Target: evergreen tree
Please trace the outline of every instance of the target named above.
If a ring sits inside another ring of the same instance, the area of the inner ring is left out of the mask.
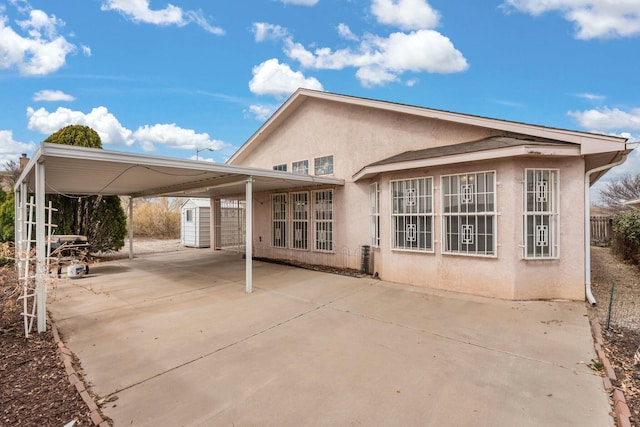
[[[14,195],[13,191],[5,192],[0,188],[0,242],[14,241],[14,233],[15,219],[14,212],[15,208],[14,203]]]
[[[47,197],[58,211],[53,213],[53,221],[57,226],[56,234],[86,235],[92,247],[92,251],[105,251],[118,250],[124,246],[124,239],[126,235],[126,216],[118,196],[86,196],[64,195],[51,195]],[[93,148],[102,148],[100,136],[90,127],[78,125],[71,125],[63,128],[48,137],[45,142]]]

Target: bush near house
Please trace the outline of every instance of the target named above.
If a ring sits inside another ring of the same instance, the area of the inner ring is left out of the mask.
[[[613,251],[625,260],[629,261],[635,264],[640,264],[640,210],[621,211],[614,217],[613,224]]]

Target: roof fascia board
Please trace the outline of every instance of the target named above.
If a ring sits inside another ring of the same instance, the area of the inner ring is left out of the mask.
[[[510,147],[491,150],[425,159],[400,162],[374,166],[367,166],[353,176],[354,182],[382,173],[401,171],[411,169],[430,167],[459,163],[473,162],[503,158],[511,157],[532,156],[556,157],[581,156],[579,147],[552,147],[530,146],[519,146],[517,147]]]

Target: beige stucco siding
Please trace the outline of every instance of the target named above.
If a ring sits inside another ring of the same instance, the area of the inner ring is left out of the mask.
[[[311,175],[313,173],[313,158],[329,155],[334,155],[334,176],[349,179],[364,166],[388,157],[407,151],[473,141],[500,134],[493,130],[470,126],[462,126],[438,120],[428,119],[320,100],[306,101],[277,129],[266,139],[256,146],[250,154],[242,160],[242,165],[267,168],[271,168],[275,165],[286,163],[290,172],[292,161],[308,160]]]
[[[293,161],[308,160],[313,175],[313,158],[334,155],[334,176],[345,179],[345,185],[334,187],[333,253],[272,248],[271,194],[254,194],[254,250],[256,256],[302,261],[307,263],[359,268],[361,246],[370,244],[369,190],[371,182],[378,182],[381,193],[380,206],[381,247],[373,249],[373,269],[383,280],[506,299],[584,298],[583,199],[584,160],[579,157],[556,158],[535,156],[465,163],[381,174],[372,179],[353,182],[352,176],[366,165],[406,151],[479,140],[500,133],[494,130],[348,105],[313,99],[302,104],[288,118],[242,158],[242,165],[268,168],[286,162],[289,172]],[[497,229],[497,250],[495,256],[468,256],[443,253],[440,179],[444,175],[483,171],[496,171]],[[560,259],[537,261],[525,260],[523,254],[523,173],[526,168],[551,168],[560,170]],[[392,250],[391,245],[391,214],[390,181],[398,179],[425,177],[433,177],[434,191],[434,249],[431,253]],[[309,223],[310,246],[313,245],[313,224]]]

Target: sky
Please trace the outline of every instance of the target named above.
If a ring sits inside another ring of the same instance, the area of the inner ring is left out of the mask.
[[[100,135],[105,149],[224,163],[298,87],[559,128],[623,136],[640,142],[640,0],[486,0],[478,1],[420,0],[248,0],[226,1],[196,0],[64,0],[0,0],[0,166],[31,152],[49,135],[70,123],[93,127]],[[640,173],[640,153],[636,149],[625,164],[608,173],[598,186],[622,173]]]

